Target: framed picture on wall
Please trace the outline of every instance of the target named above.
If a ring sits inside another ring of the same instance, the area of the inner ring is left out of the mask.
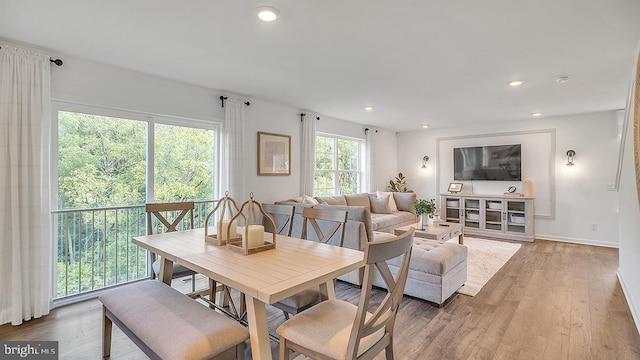
[[[262,132],[258,132],[258,176],[287,176],[291,174],[291,136],[285,135]]]
[[[448,191],[451,193],[459,193],[462,189],[463,185],[464,184],[460,183],[453,182],[449,184]]]

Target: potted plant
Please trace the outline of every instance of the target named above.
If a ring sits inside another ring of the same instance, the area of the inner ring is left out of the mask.
[[[390,179],[388,187],[390,191],[395,192],[413,192],[410,190],[408,190],[406,183],[406,178],[401,172],[395,177],[395,181]]]
[[[424,199],[418,199],[414,205],[414,208],[418,217],[418,224],[419,230],[424,230],[425,218],[424,216],[426,215],[430,218],[432,218],[436,210],[435,199],[426,200]]]

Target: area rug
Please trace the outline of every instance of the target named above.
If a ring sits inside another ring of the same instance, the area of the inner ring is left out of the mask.
[[[468,248],[467,271],[467,282],[457,292],[464,295],[475,296],[481,289],[520,248],[521,244],[504,241],[490,240],[464,236],[464,243]],[[448,241],[457,242],[457,238]]]

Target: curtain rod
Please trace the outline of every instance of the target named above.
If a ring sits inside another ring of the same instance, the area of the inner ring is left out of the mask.
[[[52,64],[53,63],[58,66],[62,66],[63,65],[63,61],[60,59],[55,59],[54,61],[54,59],[50,57],[49,60]],[[1,45],[0,48],[1,49],[2,49]]]
[[[301,119],[301,123],[303,120],[303,119],[306,115],[305,113],[301,113],[300,115]],[[320,120],[320,117],[318,116],[317,115],[316,120]]]
[[[219,97],[219,98],[221,101],[221,105],[224,109],[224,101],[228,99],[228,97],[222,96]],[[250,106],[250,102],[246,101],[248,102],[244,102],[244,103],[246,106]]]

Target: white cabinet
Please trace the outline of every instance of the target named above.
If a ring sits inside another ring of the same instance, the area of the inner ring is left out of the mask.
[[[475,235],[525,241],[534,241],[534,198],[526,197],[491,195],[463,194],[441,194],[441,218],[446,221],[463,224],[465,235]]]

